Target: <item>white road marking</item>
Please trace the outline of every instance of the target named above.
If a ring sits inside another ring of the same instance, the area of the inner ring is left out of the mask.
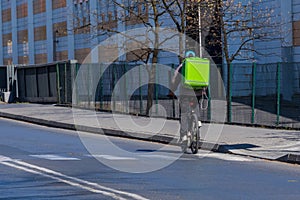
[[[81,159],[78,158],[70,157],[66,157],[58,155],[46,154],[42,154],[40,155],[31,155],[29,156],[34,157],[44,159],[56,161],[76,161]]]
[[[237,156],[228,154],[219,153],[215,153],[209,152],[210,153],[202,154],[198,154],[196,155],[200,157],[201,158],[213,158],[227,161],[244,162],[250,162],[254,160],[252,159],[246,158],[241,156]]]
[[[196,160],[192,158],[185,158],[165,155],[144,154],[145,155],[138,155],[135,157],[125,157],[110,155],[85,155],[88,157],[101,158],[114,161],[124,161],[129,160],[127,161],[134,160],[141,160],[147,158],[152,159],[156,159],[173,160]]]
[[[127,161],[133,160],[146,159],[144,158],[155,159],[174,160],[195,160],[195,157],[188,158],[182,157],[176,157],[169,155],[162,155],[148,154],[144,154],[142,155],[137,155],[137,157],[126,157],[110,155],[85,155],[88,157],[93,157],[97,158],[110,160],[115,161],[124,161],[129,160]],[[216,153],[208,151],[200,151],[196,156],[200,158],[213,158],[227,161],[246,162],[250,162],[255,160],[248,158],[245,157],[229,154],[220,153]]]
[[[11,159],[7,157],[3,156],[0,155],[0,162],[12,161],[11,160]]]
[[[77,178],[65,175],[61,173],[42,167],[35,165],[30,164],[23,161],[21,161],[0,155],[0,164],[14,168],[20,170],[34,174],[36,174],[49,178],[65,183],[69,185],[83,189],[94,193],[98,193],[119,200],[125,200],[127,199],[123,197],[120,195],[126,196],[133,199],[140,200],[148,200],[148,199],[136,194],[122,191],[103,186],[99,184],[87,181]]]
[[[85,156],[115,161],[131,161],[140,159],[144,158],[163,159],[172,160],[176,159],[183,160],[195,160],[192,158],[188,158],[176,157],[165,155],[160,155],[146,154],[144,155],[137,155],[137,157],[126,157],[110,155],[85,155]],[[210,152],[207,152],[203,153],[198,153],[197,156],[201,158],[206,158],[204,157],[213,158],[229,161],[236,161],[245,162],[254,161],[252,160],[241,156],[237,156],[228,154],[223,154]],[[42,154],[40,155],[29,155],[32,157],[56,161],[75,161],[80,160],[79,158],[71,157],[66,157],[58,155],[48,154]],[[0,162],[5,161],[9,158],[0,156]]]
[[[67,184],[73,186],[83,189],[87,190],[94,193],[99,193],[103,195],[111,197],[115,199],[120,199],[125,200],[125,199],[120,197],[113,193],[111,193],[104,191],[95,189],[70,181],[54,176],[40,172],[24,167],[11,163],[6,162],[2,162],[1,164],[27,172],[34,174],[40,175],[45,177],[53,179]]]
[[[131,157],[114,156],[112,155],[86,155],[89,157],[101,158],[109,160],[114,160],[114,161],[118,160],[122,161],[131,160],[137,160],[137,158]]]
[[[144,154],[146,155],[141,155],[141,157],[150,158],[150,159],[152,158],[157,159],[172,160],[196,160],[192,158],[185,158],[172,156],[162,155],[150,155]]]

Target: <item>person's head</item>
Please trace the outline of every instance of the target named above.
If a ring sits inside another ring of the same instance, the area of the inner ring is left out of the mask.
[[[191,57],[195,57],[196,56],[194,51],[190,51],[192,50],[188,51],[185,53],[185,57],[187,58]]]

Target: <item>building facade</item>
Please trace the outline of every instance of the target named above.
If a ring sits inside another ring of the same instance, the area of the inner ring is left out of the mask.
[[[300,62],[300,2],[296,0],[275,0],[271,1],[265,0],[260,4],[271,7],[272,6],[275,12],[271,13],[273,20],[277,21],[279,26],[268,31],[276,33],[277,38],[271,39],[264,41],[259,41],[254,44],[256,49],[261,50],[262,54],[268,56],[261,56],[257,54],[255,56],[257,61],[261,63],[287,62]]]
[[[125,22],[119,23],[120,11],[110,0],[3,0],[0,4],[0,32],[2,36],[0,39],[0,65],[18,64],[22,64],[26,65],[50,63],[62,60],[78,60],[78,62],[82,62],[86,55],[103,40],[108,36],[99,34],[96,26],[109,26],[120,32],[125,31],[129,26],[134,27],[141,22],[136,18],[129,19]],[[281,27],[283,39],[265,42],[255,42],[253,45],[259,50],[273,54],[267,58],[260,55],[254,55],[255,59],[260,62],[300,62],[300,2],[297,0],[263,0],[261,4],[274,4],[275,12],[274,16],[280,16],[280,20],[284,22]],[[147,19],[147,14],[148,10],[144,7],[136,7],[135,12]],[[97,17],[90,17],[91,11],[96,11]],[[119,54],[120,52],[112,52],[106,51],[107,54]]]
[[[81,59],[86,56],[89,51],[90,53],[91,44],[85,40],[89,32],[82,33],[80,32],[74,33],[73,26],[74,22],[73,18],[76,12],[82,8],[94,6],[93,3],[98,1],[91,1],[55,0],[6,0],[0,2],[1,12],[0,29],[2,37],[0,39],[0,43],[3,47],[0,51],[0,63],[4,65],[11,64],[22,64],[26,65],[31,64],[40,64],[51,63],[56,61],[65,60]]]
[[[97,26],[108,26],[120,32],[125,30],[124,26],[133,26],[140,23],[137,19],[131,18],[120,24],[117,19],[119,14],[118,9],[112,1],[108,0],[13,0],[5,0],[0,3],[1,18],[0,21],[0,32],[2,36],[0,39],[0,44],[3,48],[0,51],[0,64],[6,65],[11,64],[39,64],[50,63],[62,60],[77,60],[81,63],[94,47],[95,47],[102,41],[108,37],[100,34]],[[139,6],[136,10],[138,15],[143,15],[146,20],[147,8]],[[119,53],[106,50],[105,54],[114,54]]]
[[[63,1],[56,0],[52,1],[38,0],[31,0],[27,1],[23,0],[12,0],[8,1],[1,1],[1,23],[1,33],[2,37],[0,40],[2,47],[0,55],[0,62],[5,65],[10,64],[37,64],[53,62],[55,57],[54,54],[55,39],[54,30],[56,26],[66,26],[66,1],[62,0]],[[68,55],[64,55],[68,50],[56,48],[58,54],[63,54],[64,59],[68,59]],[[61,37],[68,37],[66,33],[59,36]]]

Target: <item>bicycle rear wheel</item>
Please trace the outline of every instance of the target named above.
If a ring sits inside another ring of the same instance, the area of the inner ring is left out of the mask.
[[[191,127],[191,145],[190,147],[193,154],[197,154],[198,153],[199,145],[200,136],[200,132],[198,124],[198,116],[195,114],[193,114],[191,120],[192,120]]]

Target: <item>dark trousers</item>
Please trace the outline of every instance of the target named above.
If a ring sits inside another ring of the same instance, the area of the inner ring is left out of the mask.
[[[180,138],[187,134],[188,130],[188,125],[189,127],[188,121],[191,116],[188,116],[192,114],[191,113],[190,102],[193,101],[194,103],[194,109],[195,113],[199,118],[199,112],[200,114],[198,100],[196,97],[183,96],[181,97],[180,98],[180,102],[179,100],[180,106]]]

